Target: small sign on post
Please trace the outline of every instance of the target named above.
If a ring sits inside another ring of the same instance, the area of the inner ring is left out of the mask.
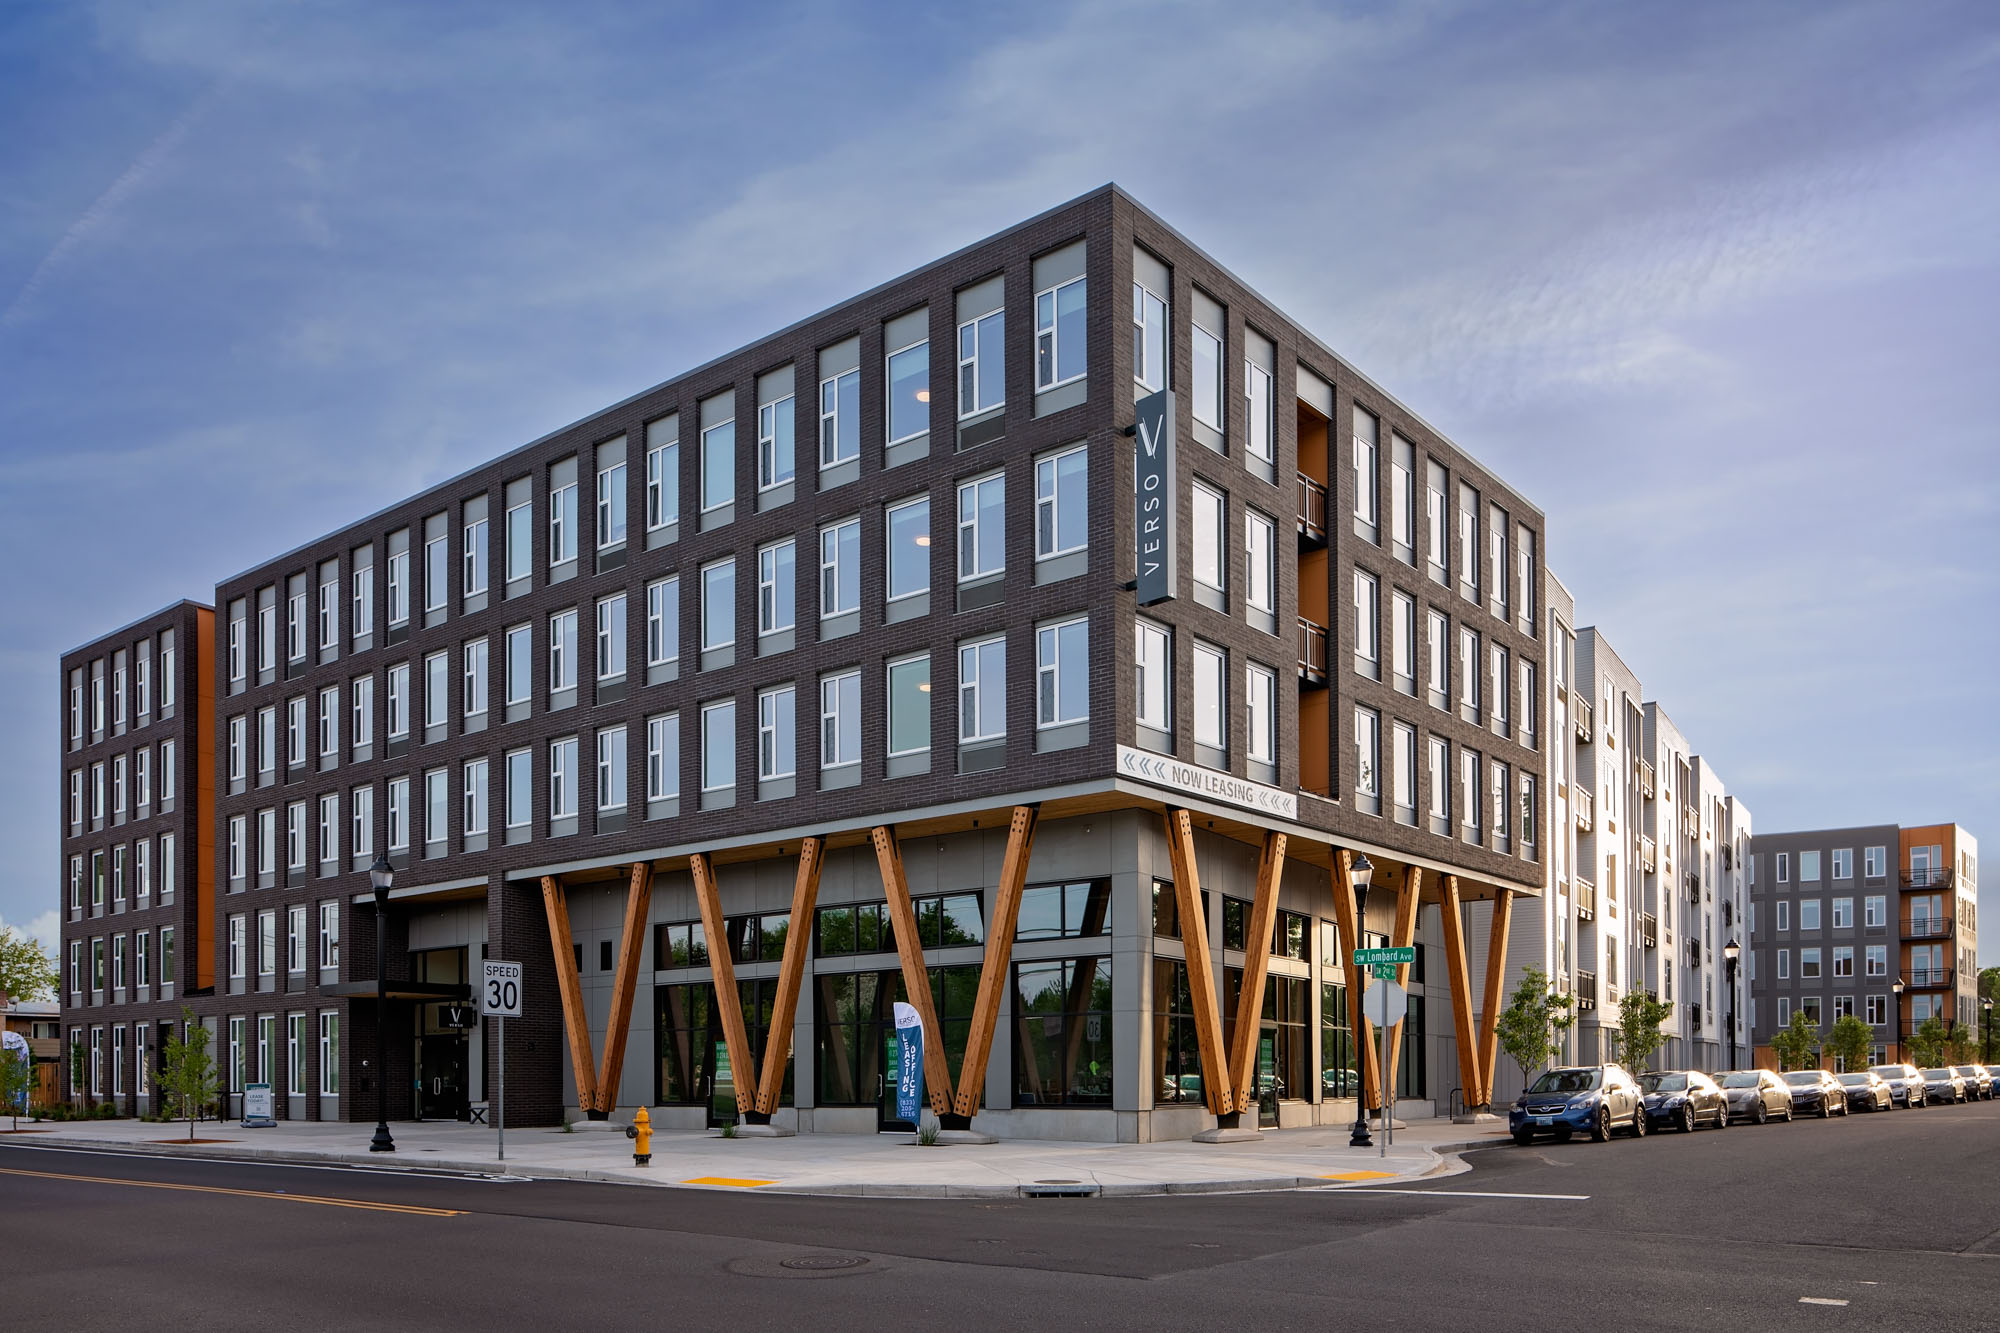
[[[497,1160],[504,1161],[505,1054],[505,1018],[522,1016],[522,965],[515,961],[484,960],[479,1005],[480,1015],[496,1020],[497,1075],[498,1095],[493,1102],[496,1132]]]

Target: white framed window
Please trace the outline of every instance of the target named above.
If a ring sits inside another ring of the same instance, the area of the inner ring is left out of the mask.
[[[734,418],[701,430],[701,505],[703,514],[713,512],[733,503],[735,475]]]
[[[1135,675],[1136,720],[1139,725],[1170,732],[1172,725],[1171,709],[1173,660],[1171,632],[1167,627],[1139,618],[1135,623]]]
[[[318,590],[317,621],[317,644],[322,652],[336,648],[339,642],[339,609],[341,597],[341,587],[337,562],[328,561],[321,566],[321,579]]]
[[[1376,576],[1357,568],[1354,572],[1353,597],[1355,632],[1355,671],[1369,680],[1381,680],[1381,668],[1379,638],[1379,583]]]
[[[915,438],[929,431],[929,398],[928,337],[891,351],[886,356],[887,427],[889,444]]]
[[[1087,468],[1087,445],[1078,445],[1039,457],[1035,465],[1036,487],[1036,559],[1046,559],[1084,549],[1088,543]]]
[[[1394,687],[1400,692],[1414,697],[1416,693],[1416,605],[1413,597],[1399,589],[1392,591],[1392,649],[1391,668]]]
[[[653,581],[647,587],[647,637],[649,666],[662,666],[679,661],[680,582],[679,575]]]
[[[627,805],[627,730],[624,725],[599,729],[596,738],[597,806],[600,811],[622,810]]]
[[[702,567],[702,648],[704,652],[732,646],[735,642],[734,573],[734,558],[724,558]]]
[[[1476,751],[1460,748],[1460,762],[1459,802],[1463,824],[1463,839],[1475,843],[1483,840],[1483,819],[1484,803],[1481,785],[1481,757]],[[1614,891],[1611,876],[1607,875],[1607,896]]]
[[[352,634],[357,640],[372,635],[374,599],[374,571],[371,552],[365,550],[359,555],[351,577],[352,591],[352,609],[351,624]]]
[[[350,743],[357,748],[372,745],[374,677],[370,675],[355,678],[351,683],[350,693],[351,705],[351,726]]]
[[[1087,373],[1086,277],[1080,276],[1038,292],[1036,298],[1036,386],[1038,393],[1081,378]]]
[[[482,757],[465,762],[462,771],[463,831],[467,836],[484,835],[488,832],[490,812],[490,774],[489,761]]]
[[[1868,878],[1879,878],[1886,875],[1886,846],[1872,846],[1864,849],[1864,872]]]
[[[1276,427],[1274,386],[1271,373],[1247,358],[1244,363],[1245,392],[1249,435],[1247,449],[1249,454],[1268,463],[1274,463]]]
[[[509,584],[528,579],[532,576],[532,530],[533,524],[532,501],[527,478],[508,485],[506,497],[510,502],[503,515],[505,526],[505,576]]]
[[[701,705],[702,748],[701,771],[704,792],[733,789],[736,784],[736,741],[735,700],[725,699]]]
[[[575,477],[576,460],[568,459],[552,468],[552,483],[549,495],[549,565],[553,568],[576,560],[578,552],[578,498]],[[568,478],[563,484],[553,484],[559,476]]]
[[[1132,293],[1134,372],[1136,384],[1150,391],[1157,391],[1166,387],[1168,374],[1168,348],[1170,340],[1167,304],[1164,298],[1135,280]]]
[[[796,772],[796,692],[794,685],[787,684],[762,691],[758,696],[758,774],[761,782],[793,777]]]
[[[105,765],[101,762],[91,765],[91,813],[94,821],[103,821],[106,813],[106,776]],[[240,777],[240,757],[231,762],[230,777]],[[240,741],[238,747],[240,753]]]
[[[319,1092],[322,1097],[338,1097],[340,1089],[340,1017],[337,1011],[322,1011],[318,1016],[318,1040]]]
[[[247,718],[241,715],[230,717],[227,726],[226,757],[226,771],[228,780],[232,783],[242,782],[246,777]],[[94,813],[100,819],[104,813],[102,800],[98,799]],[[97,771],[103,770],[100,764]]]
[[[339,795],[335,793],[322,794],[318,799],[318,846],[319,860],[323,863],[337,862],[339,855]]]
[[[448,538],[444,529],[445,521],[442,515],[426,521],[427,529],[435,525],[436,535],[427,537],[424,548],[425,572],[424,605],[427,612],[443,610],[448,600]]]
[[[1790,931],[1790,900],[1781,899],[1776,903],[1775,920],[1776,929],[1781,932]]]
[[[1854,854],[1851,848],[1833,850],[1831,855],[1832,865],[1832,877],[1836,880],[1851,880],[1854,876]]]
[[[959,483],[957,491],[958,577],[961,582],[1000,574],[1005,567],[1004,494],[1005,474],[997,473]]]
[[[488,710],[488,642],[485,636],[465,642],[462,650],[463,680],[463,713],[468,718],[484,715]]]
[[[860,574],[860,524],[858,518],[852,518],[820,528],[820,590],[821,618],[858,611]]]
[[[261,594],[257,615],[257,658],[260,673],[269,673],[275,669],[277,655],[276,616],[275,604],[261,599],[272,591],[268,589]],[[302,625],[297,624],[296,612],[301,609],[299,599],[293,599],[292,603],[295,613],[290,627],[292,644],[299,652],[303,651]]]
[[[149,899],[151,894],[152,845],[149,839],[139,838],[133,846],[135,896],[142,907]]]
[[[796,615],[795,560],[795,541],[791,537],[758,549],[758,615],[760,636],[794,630]]]
[[[928,654],[919,654],[888,662],[886,672],[889,707],[888,724],[888,754],[893,757],[929,751],[931,741],[930,699],[931,695],[930,659]]]
[[[1776,857],[1776,882],[1781,884],[1790,882],[1790,854],[1786,852],[1777,852]]]
[[[578,809],[580,773],[578,763],[578,739],[572,736],[551,741],[549,745],[549,816],[551,820],[574,818]]]
[[[1821,853],[1817,850],[1804,850],[1799,853],[1799,880],[1805,883],[1818,883],[1821,878]]]
[[[961,645],[958,651],[959,675],[958,699],[959,713],[959,738],[962,743],[986,742],[1004,738],[1006,730],[1005,689],[1005,635],[997,635]]]
[[[371,784],[354,788],[350,793],[350,848],[356,862],[364,861],[374,855],[373,824],[374,789]]]
[[[1512,722],[1510,711],[1510,684],[1512,677],[1510,653],[1502,644],[1490,644],[1493,691],[1491,699],[1491,719],[1494,730],[1504,736],[1512,731]]]
[[[391,740],[408,735],[411,710],[409,667],[406,662],[389,666],[386,673],[386,691],[387,735]]]
[[[1251,608],[1271,615],[1275,615],[1277,573],[1275,523],[1255,510],[1245,510],[1246,604]]]
[[[930,585],[930,508],[928,496],[922,496],[887,507],[885,516],[886,562],[887,570],[886,599],[891,602],[928,592]]]
[[[227,824],[227,868],[229,881],[240,884],[246,877],[246,866],[248,833],[247,816],[239,814],[230,817]]]
[[[288,870],[303,870],[307,860],[307,809],[304,802],[295,802],[288,805],[286,815],[286,862]]]
[[[504,759],[506,825],[510,829],[527,829],[532,823],[532,751],[526,747],[506,752]]]
[[[1479,518],[1480,500],[1477,490],[1461,482],[1459,486],[1458,507],[1460,578],[1460,594],[1465,600],[1478,604],[1480,600],[1481,549],[1479,535]]]
[[[1193,416],[1196,421],[1220,433],[1225,431],[1223,367],[1223,331],[1209,329],[1197,318],[1192,325]]]
[[[1218,591],[1226,591],[1227,584],[1224,558],[1227,502],[1225,496],[1197,479],[1192,486],[1192,533],[1191,544],[1194,580]]]
[[[411,810],[410,805],[410,781],[407,775],[388,779],[386,783],[386,814],[387,850],[392,854],[408,850],[410,839]]]
[[[649,532],[678,522],[679,501],[678,415],[650,422],[647,426],[646,479],[646,522]]]
[[[621,592],[600,599],[596,606],[596,659],[597,679],[601,681],[622,678],[627,673],[626,628],[627,595]]]
[[[1392,726],[1393,748],[1392,793],[1394,818],[1398,823],[1414,827],[1417,823],[1417,750],[1415,729],[1398,721]]]
[[[1351,462],[1354,497],[1353,524],[1356,535],[1376,544],[1380,544],[1379,493],[1378,420],[1373,414],[1357,406],[1352,413],[1353,424]]]
[[[151,695],[153,648],[151,638],[137,643],[135,660],[134,681],[135,715],[142,723],[152,712]],[[78,734],[78,729],[73,725],[72,738]]]
[[[306,1095],[306,1020],[307,1016],[301,1012],[286,1015],[286,1088],[289,1096],[302,1097]]]
[[[1415,447],[1399,435],[1391,433],[1391,541],[1393,554],[1404,563],[1415,566]]]
[[[1253,663],[1246,666],[1246,688],[1247,726],[1246,751],[1249,759],[1260,764],[1276,764],[1278,716],[1275,673],[1267,668]]]
[[[488,591],[490,560],[489,553],[490,527],[482,499],[478,516],[465,523],[462,538],[462,574],[463,594],[468,598]]]
[[[1869,927],[1880,927],[1886,925],[1886,895],[1869,895],[1864,898],[1864,926]]]
[[[578,612],[571,609],[552,614],[549,621],[549,691],[552,696],[558,692],[576,689],[578,681],[577,643],[578,627]]]
[[[426,854],[432,856],[441,855],[443,846],[449,838],[449,808],[448,771],[442,767],[425,771],[424,778],[425,824],[424,837],[427,848]]]
[[[228,978],[233,981],[240,981],[246,978],[248,965],[247,918],[245,914],[234,914],[227,919],[227,944],[226,957]]]
[[[647,723],[647,794],[649,800],[661,800],[678,797],[680,769],[680,733],[678,712],[651,716]]]
[[[998,308],[960,323],[958,330],[958,417],[964,419],[1003,405],[1005,400],[1004,365],[1004,311]]]
[[[1197,640],[1193,646],[1193,697],[1195,740],[1197,744],[1225,750],[1227,744],[1226,653],[1223,649]]]
[[[1887,957],[1888,945],[1878,945],[1864,946],[1864,960],[1865,974],[1870,977],[1881,977],[1887,975],[1888,962]]]
[[[257,922],[258,933],[257,942],[257,972],[260,978],[274,976],[277,970],[276,917],[275,909],[267,909],[259,912]]]
[[[859,413],[860,379],[858,370],[850,370],[822,380],[820,386],[820,467],[825,468],[855,460],[859,453]]]
[[[821,767],[826,770],[859,764],[861,751],[860,723],[861,672],[847,671],[823,677],[820,683],[821,735]]]
[[[1837,897],[1832,900],[1832,928],[1837,929],[1850,929],[1854,926],[1853,915],[1853,899],[1849,897]]]
[[[788,394],[759,407],[758,469],[760,490],[767,490],[792,481],[795,476],[795,450],[794,397]]]
[[[1090,709],[1088,678],[1088,619],[1080,617],[1043,625],[1037,628],[1037,727],[1061,726],[1088,720]]]
[[[406,623],[410,616],[410,568],[407,530],[391,535],[387,567],[388,609],[388,624],[392,627]]]
[[[1460,633],[1459,673],[1460,677],[1460,715],[1464,720],[1478,722],[1481,716],[1483,667],[1479,636],[1476,631],[1461,626]]]
[[[448,652],[440,651],[426,656],[424,660],[425,674],[425,724],[427,728],[443,728],[448,722],[448,693],[449,661]]]
[[[601,550],[623,545],[627,536],[626,466],[623,460],[623,444],[621,440],[617,446],[619,461],[600,468],[596,475],[596,529],[597,547]]]

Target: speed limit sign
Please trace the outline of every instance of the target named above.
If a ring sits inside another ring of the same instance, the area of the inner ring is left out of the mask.
[[[522,966],[518,962],[487,960],[483,964],[483,980],[480,998],[480,1011],[482,1015],[496,1017],[518,1017],[522,1015],[521,1000]]]

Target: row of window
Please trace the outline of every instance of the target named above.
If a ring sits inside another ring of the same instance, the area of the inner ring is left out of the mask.
[[[168,738],[156,746],[146,745],[67,772],[67,813],[71,836],[83,833],[87,817],[92,829],[124,823],[128,817],[142,819],[152,815],[155,796],[155,753],[157,748],[157,795],[160,814],[174,810],[178,791],[177,741]]]
[[[67,977],[70,1006],[82,1005],[87,990],[90,1004],[123,1003],[127,998],[129,980],[136,1000],[146,1001],[157,978],[160,1000],[172,999],[177,978],[174,953],[175,927],[170,925],[148,930],[68,940]]]
[[[1855,976],[1855,946],[1831,946],[1831,973],[1822,973],[1827,952],[1817,946],[1798,949],[1798,974],[1801,979],[1819,979],[1823,974],[1838,978]],[[1881,977],[1888,975],[1888,945],[1867,945],[1863,947],[1864,976]],[[1790,980],[1792,976],[1792,950],[1788,948],[1776,949],[1775,975],[1778,980]],[[1750,962],[1750,980],[1757,980],[1757,960],[1754,950]]]
[[[228,915],[226,930],[226,974],[234,989],[241,989],[253,966],[261,988],[269,989],[279,970],[278,909],[268,908],[254,914],[238,913]],[[339,966],[340,930],[340,902],[331,900],[318,903],[316,948],[307,904],[295,904],[285,908],[284,971],[291,975],[305,974],[313,960],[322,972],[335,972]]]
[[[285,1059],[283,1080],[276,1061],[278,1015],[257,1015],[254,1048],[249,1037],[250,1018],[236,1015],[227,1019],[227,1037],[218,1069],[224,1091],[242,1090],[250,1081],[265,1082],[294,1096],[306,1095],[310,1013],[285,1014]],[[131,1095],[149,1096],[165,1033],[173,1031],[173,1023],[158,1025],[139,1023],[130,1025],[92,1026],[87,1031],[82,1025],[70,1028],[71,1049],[88,1051],[85,1067],[89,1096],[127,1097],[128,1070],[132,1080]],[[327,1098],[339,1096],[339,1013],[326,1009],[317,1015],[318,1093]],[[128,1032],[131,1057],[128,1062]]]
[[[156,863],[159,906],[171,905],[177,892],[177,835],[171,832],[130,842],[71,855],[68,864],[68,910],[73,917],[82,914],[87,894],[91,913],[100,915],[108,904],[114,912],[125,912],[129,894],[135,910],[143,910],[152,903]]]
[[[1490,727],[1500,737],[1512,737],[1529,750],[1539,748],[1539,674],[1536,662],[1516,659],[1509,648],[1496,640],[1486,644],[1476,627],[1460,623],[1455,637],[1447,612],[1421,604],[1413,594],[1392,587],[1390,595],[1388,670],[1393,689],[1410,697],[1419,697],[1418,672],[1422,669],[1423,696],[1432,707],[1449,712],[1455,705],[1461,720]],[[1384,672],[1380,585],[1376,575],[1358,568],[1354,572],[1355,673],[1369,680],[1382,681]],[[1426,626],[1420,647],[1418,629],[1420,616]]]
[[[1798,852],[1797,868],[1799,881],[1808,883],[1821,881],[1823,856],[1818,849]],[[1863,875],[1870,880],[1887,876],[1887,846],[1872,846],[1864,849]],[[1835,880],[1851,880],[1854,876],[1854,848],[1838,848],[1832,850],[1830,856],[1831,877]],[[1793,866],[1791,852],[1778,852],[1774,856],[1776,883],[1791,883]]]
[[[158,662],[158,717],[171,717],[176,704],[177,672],[176,630],[168,628],[84,665],[70,669],[67,682],[67,734],[71,750],[84,745],[87,727],[90,741],[102,740],[107,734],[122,734],[129,726],[142,728],[155,719],[155,658]]]
[[[1814,1026],[1857,1014],[1854,995],[1833,996],[1830,1019],[1826,1015],[1825,996],[1794,997],[1776,996],[1778,1031],[1790,1025],[1794,1005],[1805,1014]],[[1892,1021],[1892,996],[1877,993],[1863,996],[1860,1016],[1869,1026],[1884,1027]],[[1920,1023],[1934,1012],[1942,1013],[1946,997],[1914,996],[1912,1000],[1913,1013],[1922,1012],[1912,1022]],[[1752,997],[1751,1025],[1755,1029],[1757,1000]]]
[[[1868,895],[1863,898],[1863,927],[1880,928],[1890,925],[1886,895]],[[1913,922],[1944,921],[1942,896],[1937,895],[1916,897],[1910,904]],[[1798,901],[1798,930],[1815,931],[1822,929],[1822,899],[1801,897]],[[1836,897],[1831,900],[1830,926],[1834,929],[1851,929],[1855,926],[1854,897]],[[1771,905],[1776,931],[1787,932],[1792,929],[1792,899],[1780,899]],[[1754,916],[1757,909],[1753,902],[1751,909],[1754,930]]]
[[[1455,777],[1450,740],[1432,733],[1424,738],[1425,827],[1436,836],[1459,836],[1466,844],[1487,846],[1502,853],[1536,859],[1539,818],[1538,774],[1486,757],[1471,747],[1458,744]],[[1385,793],[1383,778],[1383,716],[1372,708],[1357,706],[1354,711],[1354,808],[1362,814],[1384,815],[1408,827],[1418,827],[1418,730],[1413,724],[1392,718],[1388,721],[1389,779]]]

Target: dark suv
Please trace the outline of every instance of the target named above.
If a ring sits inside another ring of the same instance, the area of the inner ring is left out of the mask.
[[[1595,1141],[1603,1142],[1615,1127],[1627,1127],[1635,1138],[1645,1135],[1648,1127],[1641,1087],[1622,1066],[1615,1064],[1550,1069],[1537,1079],[1517,1100],[1509,1112],[1509,1130],[1516,1144],[1528,1145],[1538,1133],[1551,1133],[1559,1140],[1567,1140],[1576,1132],[1588,1132]]]

